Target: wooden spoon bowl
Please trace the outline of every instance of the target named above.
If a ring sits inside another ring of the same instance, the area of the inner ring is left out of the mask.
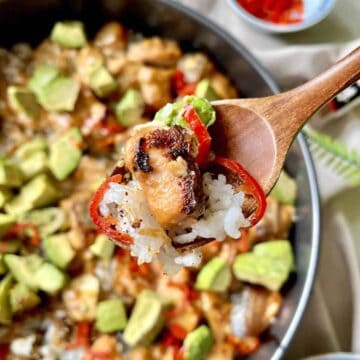
[[[262,98],[225,100],[217,101],[212,103],[216,111],[217,120],[211,129],[213,141],[213,148],[216,154],[238,161],[258,182],[267,195],[274,185],[279,175],[291,144],[302,127],[316,111],[349,85],[360,78],[360,47],[352,52],[329,69],[308,82],[292,90],[276,95]]]
[[[276,182],[282,168],[289,149],[297,134],[303,126],[319,108],[324,105],[338,93],[360,78],[360,48],[357,48],[329,69],[308,82],[292,90],[276,95],[262,98],[222,100],[211,103],[216,110],[217,120],[210,129],[213,141],[212,147],[217,155],[229,158],[237,161],[256,179],[266,194],[270,192]],[[198,238],[194,242],[186,244],[172,244],[181,251],[191,250],[215,239],[208,239]],[[244,208],[251,208],[251,204],[244,202]]]

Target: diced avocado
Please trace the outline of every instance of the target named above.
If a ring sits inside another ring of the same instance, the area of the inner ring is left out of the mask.
[[[197,84],[195,92],[195,95],[202,98],[206,98],[209,101],[214,101],[219,99],[219,97],[211,85],[209,80],[207,79],[203,79]]]
[[[194,108],[205,125],[207,127],[211,126],[215,121],[216,119],[216,115],[215,111],[210,102],[206,99],[195,96],[186,96],[183,101],[187,104],[191,104]]]
[[[10,301],[10,290],[12,283],[12,277],[8,274],[0,283],[0,324],[7,325],[11,324],[12,316]]]
[[[200,271],[197,276],[195,285],[196,289],[201,290],[209,290],[219,292],[223,292],[227,290],[230,284],[231,280],[231,271],[229,266],[226,261],[219,257],[215,257],[205,264],[205,265]]]
[[[75,80],[69,77],[63,76],[59,76],[53,80],[40,91],[38,95],[38,100],[40,103],[46,110],[56,112],[66,111],[70,111],[74,110],[76,101],[78,97],[80,89],[79,83]]]
[[[127,322],[127,318],[125,308],[123,303],[121,299],[111,299],[100,302],[97,306],[96,321],[96,326],[97,330],[104,333],[113,332],[117,331],[122,330],[126,327]]]
[[[17,252],[18,252],[21,247],[22,243],[20,240],[14,239],[12,240],[10,240],[0,241],[0,253],[7,254],[13,254]]]
[[[15,86],[11,86],[7,88],[7,94],[10,106],[14,111],[18,113],[23,114],[29,117],[37,117],[41,109],[34,94],[29,90],[25,88]]]
[[[86,37],[84,29],[83,23],[79,21],[65,21],[61,22],[57,22],[52,29],[50,37],[52,41],[64,47],[69,48],[79,48],[83,47],[86,43]]]
[[[125,127],[129,127],[134,125],[138,123],[144,111],[145,104],[142,96],[140,92],[134,89],[130,89],[126,91],[126,92],[120,100],[116,105],[115,110],[117,120],[121,125]]]
[[[190,333],[188,333],[184,340],[184,360],[200,360],[205,359],[213,344],[213,337],[209,328],[205,325],[201,325]]]
[[[47,144],[43,138],[38,138],[26,143],[18,148],[15,152],[14,155],[19,167],[22,172],[25,179],[29,179],[42,172],[46,171],[47,167],[47,161],[48,161],[46,152],[47,148]]]
[[[52,144],[50,148],[49,167],[55,177],[59,180],[63,180],[69,176],[77,167],[81,159],[82,153],[82,147],[83,141],[81,133],[78,128],[72,128]]]
[[[64,76],[59,69],[51,65],[44,64],[37,67],[28,84],[29,88],[34,92],[39,103],[48,111],[73,111],[80,89],[79,83],[75,80],[69,77]]]
[[[0,160],[0,185],[2,185],[6,187],[20,187],[23,181],[23,176],[20,169],[19,170],[18,166],[11,162],[6,160]]]
[[[270,290],[277,291],[281,288],[288,278],[294,266],[294,262],[292,250],[290,243],[286,240],[275,240],[273,241],[268,241],[255,246],[252,253],[246,253],[238,255],[235,260],[233,266],[233,270],[236,277],[240,280],[264,286]]]
[[[45,262],[37,269],[33,276],[40,290],[44,291],[50,294],[55,294],[65,286],[67,279],[65,274],[60,270],[53,265]]]
[[[32,209],[50,204],[56,200],[59,196],[59,191],[56,186],[47,174],[42,174],[38,175],[21,188],[20,193],[15,197],[9,203],[5,205],[5,209],[9,214],[14,215],[20,215]]]
[[[10,299],[11,309],[13,313],[19,313],[33,308],[37,306],[41,301],[38,295],[33,291],[23,284],[18,283],[12,287],[10,291]]]
[[[14,154],[14,157],[19,160],[23,160],[28,158],[38,152],[45,152],[47,149],[47,144],[45,140],[45,139],[39,137],[24,144],[17,148],[17,149]]]
[[[0,209],[4,207],[4,206],[12,197],[13,196],[11,191],[8,189],[4,188],[0,188]]]
[[[0,275],[2,275],[6,273],[7,271],[7,269],[4,262],[4,254],[0,253]],[[0,246],[1,248],[1,243]]]
[[[104,66],[100,66],[89,75],[89,84],[91,88],[95,93],[98,97],[102,98],[107,96],[116,90],[117,86],[117,82],[108,70]]]
[[[202,121],[207,128],[214,123],[216,119],[216,114],[210,102],[206,99],[194,96],[187,96],[179,101],[173,104],[167,104],[162,108],[155,114],[154,121],[170,126],[177,125],[185,127],[188,127],[187,123],[182,117],[182,115],[184,108],[187,104],[191,104],[194,108]]]
[[[54,233],[58,231],[63,231],[68,229],[69,223],[67,214],[63,208],[57,207],[48,207],[50,208],[45,208],[31,211],[25,214],[21,218],[21,220],[30,222],[35,225],[38,229],[41,236],[45,237]]]
[[[30,179],[36,175],[42,172],[45,172],[47,168],[48,158],[46,153],[44,152],[37,152],[28,158],[23,160],[19,163],[19,167],[21,170],[23,174],[25,179]]]
[[[94,242],[90,247],[90,251],[97,256],[104,260],[108,260],[112,258],[114,252],[115,246],[115,245],[106,235],[102,234],[101,234],[96,237],[96,238]]]
[[[56,67],[52,65],[48,64],[42,64],[37,67],[34,72],[28,83],[28,87],[35,93],[37,97],[41,94],[46,87],[54,80],[61,75],[61,71]]]
[[[10,272],[15,279],[20,283],[25,285],[31,289],[36,291],[38,288],[38,282],[34,277],[34,273],[38,270],[43,263],[43,259],[35,254],[27,256],[21,256],[10,254],[4,255],[4,261]]]
[[[271,192],[271,195],[276,198],[279,202],[290,205],[293,205],[295,202],[297,190],[297,186],[295,180],[290,177],[285,171],[282,171],[277,181],[277,182]]]
[[[253,253],[258,256],[265,256],[273,259],[277,259],[278,262],[282,264],[285,268],[290,270],[294,269],[294,257],[292,248],[290,242],[287,240],[271,240],[273,241],[268,241],[257,244],[253,249]]]
[[[0,239],[9,229],[16,221],[16,220],[12,215],[4,214],[0,214]]]
[[[124,332],[123,338],[126,343],[131,346],[135,346],[139,345],[146,346],[150,345],[151,343],[160,332],[164,324],[163,307],[164,309],[163,299],[156,293],[150,290],[144,289],[137,298],[137,299],[129,320]]]
[[[68,234],[65,233],[61,234],[57,234],[50,236],[44,238],[42,242],[44,251],[47,258],[53,263],[60,268],[63,269],[67,268],[70,263],[75,256],[75,252],[71,246]]]

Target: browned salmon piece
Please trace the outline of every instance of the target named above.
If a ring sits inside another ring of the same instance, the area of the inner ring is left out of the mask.
[[[178,223],[201,208],[203,194],[202,189],[201,175],[194,159],[194,146],[192,137],[184,128],[177,126],[171,127],[155,127],[143,129],[136,133],[128,142],[125,151],[125,158],[126,166],[133,174],[142,187],[151,210],[160,225],[166,228]]]

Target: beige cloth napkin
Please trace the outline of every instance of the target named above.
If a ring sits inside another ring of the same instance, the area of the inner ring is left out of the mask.
[[[285,359],[295,359],[318,354],[343,351],[360,353],[360,204],[360,188],[352,188],[315,158],[322,203],[322,217],[323,227],[320,263],[313,294],[301,325]],[[324,70],[345,54],[360,44],[360,32],[358,40],[345,44],[323,44],[300,46],[290,45],[284,46],[274,42],[273,36],[259,32],[243,23],[224,0],[178,0],[209,17],[223,27],[246,46],[270,72],[283,90],[300,84]],[[311,125],[343,141],[351,148],[360,149],[360,105],[345,110],[335,116],[314,116]]]

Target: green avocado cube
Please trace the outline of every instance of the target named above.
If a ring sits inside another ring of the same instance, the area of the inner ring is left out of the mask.
[[[205,126],[208,127],[212,125],[216,120],[216,114],[214,109],[211,104],[207,99],[194,96],[187,96],[182,99],[172,104],[167,104],[163,107],[155,114],[154,121],[160,123],[170,126],[178,125],[183,127],[188,128],[188,123],[182,118],[184,107],[188,104],[192,105],[196,111]]]
[[[84,29],[83,23],[79,21],[65,21],[61,22],[56,22],[51,32],[50,39],[55,43],[67,48],[80,48],[86,45],[86,37]]]
[[[145,107],[145,103],[142,96],[140,92],[134,89],[128,89],[125,93],[120,100],[116,105],[115,110],[117,120],[121,125],[125,127],[129,127],[133,126],[138,123],[142,116]]]
[[[230,285],[231,279],[231,273],[230,266],[226,262],[226,261],[219,257],[215,257],[205,264],[198,274],[196,279],[195,288],[199,290],[208,290],[218,292],[225,292]]]
[[[21,171],[17,165],[12,162],[5,160],[0,160],[0,185],[4,186],[5,187],[20,187],[23,182],[23,175]]]
[[[5,188],[0,188],[0,209],[3,208],[6,203],[11,199],[13,195],[11,191],[9,189]]]
[[[31,309],[35,307],[39,304],[41,300],[39,296],[33,291],[23,284],[22,283],[18,283],[12,287],[10,291],[10,301],[12,313],[20,313],[27,310]]]
[[[38,175],[22,187],[19,194],[15,197],[7,204],[5,206],[5,210],[10,214],[16,216],[20,215],[32,209],[48,205],[55,201],[59,196],[59,191],[56,186],[47,174],[42,174]]]
[[[195,95],[202,98],[206,98],[209,101],[214,101],[219,99],[219,97],[211,85],[209,80],[207,79],[202,79],[197,85],[195,91]]]
[[[34,276],[34,274],[40,267],[44,262],[42,258],[35,254],[30,255],[26,256],[21,256],[10,254],[6,254],[4,257],[4,261],[9,270],[12,275],[18,282],[23,284],[35,291],[39,288],[38,283]]]
[[[5,278],[1,280],[0,285],[0,324],[5,325],[9,325],[11,322],[12,318],[12,314],[10,302],[10,290],[12,283],[12,277],[9,275],[5,277]]]
[[[67,178],[77,167],[81,159],[82,155],[82,149],[83,141],[81,133],[78,128],[72,128],[62,136],[58,139],[50,146],[49,167],[55,178],[61,181]]]
[[[23,114],[29,117],[34,117],[38,116],[41,109],[34,94],[29,90],[25,88],[14,86],[9,86],[7,89],[7,94],[9,103],[12,109],[19,114]]]
[[[39,137],[27,142],[22,145],[18,147],[14,154],[14,157],[19,160],[24,160],[29,158],[33,155],[39,152],[46,152],[47,150],[47,144],[45,140],[45,139]]]
[[[211,348],[213,344],[213,337],[209,328],[205,325],[201,325],[190,333],[188,333],[184,340],[184,360],[201,360],[205,359]]]
[[[40,152],[40,151],[35,153],[31,156],[19,162],[19,167],[22,172],[25,179],[30,179],[36,175],[46,171],[47,168],[48,158],[47,154],[44,152]]]
[[[294,268],[294,257],[292,248],[290,242],[287,240],[271,240],[273,241],[268,241],[257,244],[253,249],[253,253],[258,256],[262,256],[267,257],[274,259],[278,259],[278,262],[282,264],[285,268],[290,270]]]
[[[106,97],[115,91],[117,87],[117,82],[108,70],[104,66],[100,66],[89,74],[89,82],[90,88],[94,91],[97,96],[101,98]]]
[[[274,187],[271,192],[271,196],[275,197],[280,203],[291,205],[294,205],[296,198],[297,188],[296,181],[289,176],[285,171],[282,171]]]
[[[7,271],[7,269],[4,262],[4,254],[2,253],[0,253],[0,275],[2,275],[6,273]],[[0,246],[1,248],[1,243]]]
[[[123,337],[124,341],[130,346],[149,346],[159,333],[163,327],[165,321],[163,313],[164,305],[164,299],[154,291],[145,288],[138,296],[127,325],[124,332]]]
[[[96,319],[96,325],[97,330],[103,333],[108,333],[123,330],[126,326],[127,322],[127,318],[125,308],[123,303],[121,299],[111,299],[100,302],[97,306]]]
[[[104,260],[109,260],[112,258],[115,248],[115,244],[106,236],[107,235],[101,234],[96,237],[96,238],[94,242],[90,247],[90,251],[95,255]]]
[[[30,222],[35,225],[38,229],[41,237],[45,237],[50,235],[58,231],[63,231],[68,229],[69,225],[69,220],[66,212],[63,208],[57,207],[42,208],[44,209],[33,210],[21,216],[20,219],[22,221]]]
[[[1,214],[0,212],[0,238],[5,234],[6,234],[10,227],[14,224],[15,224],[16,220],[12,215],[6,214]]]
[[[286,240],[275,240],[273,241],[269,241],[256,245],[251,253],[244,253],[237,256],[233,265],[233,270],[237,279],[251,283],[261,285],[273,291],[279,291],[288,278],[290,273],[294,267],[294,259],[290,243]]]
[[[60,270],[53,265],[49,263],[43,263],[36,271],[33,275],[34,279],[38,285],[39,289],[51,295],[55,294],[59,291],[66,285],[67,279],[65,274]]]
[[[75,256],[75,252],[71,246],[70,241],[68,234],[64,233],[62,234],[57,234],[50,236],[44,238],[42,242],[44,252],[46,256],[51,262],[57,266],[62,269],[66,269],[71,262]]]
[[[20,249],[22,245],[22,243],[20,240],[14,239],[12,240],[10,240],[0,241],[0,253],[7,254],[12,254],[17,253]]]
[[[19,167],[23,174],[25,179],[29,179],[42,172],[45,172],[47,168],[48,157],[47,154],[47,145],[46,141],[42,138],[35,138],[35,139],[26,143],[22,145],[15,151],[14,156],[17,162]]]
[[[42,93],[44,88],[46,88],[50,83],[61,75],[61,71],[56,67],[52,65],[48,64],[43,64],[36,67],[34,72],[28,83],[28,87],[35,93],[37,97]]]
[[[80,89],[80,85],[77,81],[69,77],[64,76],[60,76],[54,79],[41,90],[38,95],[38,99],[40,103],[46,110],[56,112],[69,111],[73,111],[79,94]]]

